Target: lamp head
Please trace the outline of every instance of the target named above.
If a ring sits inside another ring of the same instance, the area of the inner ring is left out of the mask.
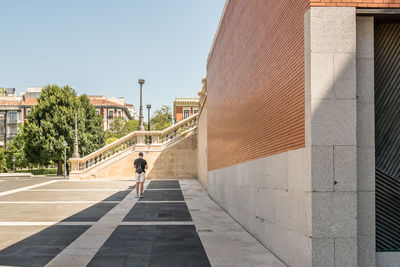
[[[139,79],[138,82],[141,86],[142,85],[145,83],[145,80],[143,79]]]
[[[67,147],[68,143],[64,140],[62,144],[64,146],[62,147]]]
[[[149,103],[147,106],[147,109],[151,109],[151,105]]]

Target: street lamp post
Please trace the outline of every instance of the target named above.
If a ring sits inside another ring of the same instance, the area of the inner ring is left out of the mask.
[[[82,149],[82,153],[83,153],[82,157],[85,157],[85,151],[86,149],[83,145]]]
[[[15,172],[15,163],[16,159],[14,155],[12,161],[13,159],[13,168]]]
[[[77,120],[77,112],[75,112],[75,131],[74,146],[72,158],[80,158],[79,151],[78,146],[79,148],[78,137]]]
[[[140,108],[139,125],[138,130],[140,131],[144,131],[143,120],[144,119],[143,114],[142,97],[142,87],[145,82],[145,80],[143,79],[139,79],[138,82],[140,86]]]
[[[151,123],[150,114],[151,105],[149,104],[147,105],[148,113],[148,130],[149,132],[151,127],[150,126]]]
[[[66,178],[66,148],[68,144],[68,143],[64,140],[62,144],[64,148],[64,178]]]
[[[151,124],[150,113],[151,105],[149,104],[147,105],[148,113],[148,131],[152,130],[151,129]],[[152,143],[151,136],[148,136],[148,141],[150,145]]]

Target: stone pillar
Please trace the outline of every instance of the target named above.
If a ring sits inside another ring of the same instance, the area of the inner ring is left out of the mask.
[[[374,126],[375,122],[374,113],[374,17],[357,17],[357,49],[356,54],[357,76],[357,193],[358,219],[357,223],[358,253],[358,266],[375,266],[376,262],[375,257],[376,246],[375,245],[375,161],[375,130]]]
[[[305,88],[306,116],[306,147],[310,148],[311,158],[311,178],[312,224],[312,266],[357,266],[357,140],[356,136],[357,120],[356,95],[356,9],[352,7],[311,7],[305,15]]]

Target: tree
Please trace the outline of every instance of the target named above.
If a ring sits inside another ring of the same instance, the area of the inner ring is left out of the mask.
[[[28,166],[28,162],[24,151],[24,141],[22,132],[20,130],[16,136],[15,139],[11,140],[7,145],[7,148],[5,152],[5,155],[8,169],[21,168],[26,167]],[[19,127],[19,129],[22,129],[22,127]],[[15,163],[14,161],[15,158]]]
[[[23,128],[23,137],[25,144],[24,151],[29,162],[46,165],[53,161],[58,162],[58,175],[62,175],[62,163],[64,155],[64,148],[62,144],[64,140],[68,143],[67,152],[67,157],[71,157],[73,152],[75,112],[77,113],[78,121],[78,126],[79,152],[82,153],[82,147],[86,147],[86,153],[90,153],[102,146],[105,140],[99,140],[99,136],[104,136],[101,117],[97,115],[94,106],[90,104],[89,100],[85,94],[77,98],[75,91],[70,86],[59,87],[56,85],[48,85],[43,90],[37,106],[33,107]]]
[[[139,123],[137,120],[130,120],[126,121],[121,118],[115,118],[110,124],[110,128],[106,131],[105,136],[106,134],[106,142],[107,144],[111,143],[110,139],[114,140],[112,142],[124,136],[137,130]]]
[[[163,105],[161,108],[155,111],[155,114],[151,120],[151,130],[158,131],[164,130],[165,129],[172,125],[172,116],[171,109],[168,105]]]
[[[0,149],[0,173],[1,173],[5,171],[6,171],[6,162],[5,153],[5,149],[1,148]]]

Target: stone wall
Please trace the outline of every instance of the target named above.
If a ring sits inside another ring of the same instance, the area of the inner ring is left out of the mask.
[[[369,17],[357,17],[355,7],[311,7],[304,16],[305,122],[305,147],[209,171],[208,176],[209,181],[208,190],[210,196],[226,210],[255,237],[289,266],[375,266],[374,146],[373,73],[373,20]]]
[[[203,185],[206,189],[208,185],[207,170],[207,102],[204,102],[202,109],[199,115],[199,119],[197,131],[198,145],[197,144],[198,151],[197,149],[198,165],[198,171],[197,175],[198,179],[202,185]]]
[[[357,75],[357,219],[357,228],[358,266],[375,266],[375,237],[376,233],[375,228],[375,140],[374,97],[374,17],[357,17],[356,25],[357,29],[356,69]],[[379,265],[383,267],[388,265]]]
[[[356,10],[352,7],[311,7],[305,15],[305,26],[306,122],[306,146],[311,149],[311,166],[312,230],[312,266],[358,266],[357,245],[357,133],[356,80]]]
[[[330,7],[334,6],[339,7],[346,7],[353,6],[351,7],[373,8],[399,8],[400,6],[400,0],[310,0],[310,6],[318,7],[316,6]]]
[[[123,152],[114,158],[108,159],[92,169],[76,176],[71,175],[69,179],[109,179],[120,180],[133,179],[135,171],[133,165],[134,161],[138,156],[139,151],[144,153],[144,158],[148,163],[149,167],[146,172],[149,179],[176,178],[197,178],[197,136],[196,129],[179,137],[170,144],[163,148],[156,150],[147,145],[136,146],[134,151],[133,149]]]
[[[186,137],[181,137],[174,143],[167,146],[159,155],[154,161],[152,170],[148,174],[148,179],[176,178],[197,178],[197,134],[195,129],[194,132],[189,132]]]
[[[289,266],[311,266],[311,250],[312,242],[311,237],[312,233],[311,222],[312,217],[311,210],[310,179],[310,148],[303,148],[251,161],[208,172],[209,183],[208,188],[209,195],[218,203],[247,230],[265,246]]]
[[[70,179],[106,179],[123,180],[127,180],[134,179],[135,170],[133,165],[134,161],[138,156],[139,151],[131,150],[126,151],[112,159],[108,159],[108,160],[81,175],[78,175],[76,178],[71,176]],[[160,151],[147,151],[142,153],[144,153],[144,157],[148,163],[149,169],[145,172],[149,173],[152,169],[154,163],[160,154]]]

